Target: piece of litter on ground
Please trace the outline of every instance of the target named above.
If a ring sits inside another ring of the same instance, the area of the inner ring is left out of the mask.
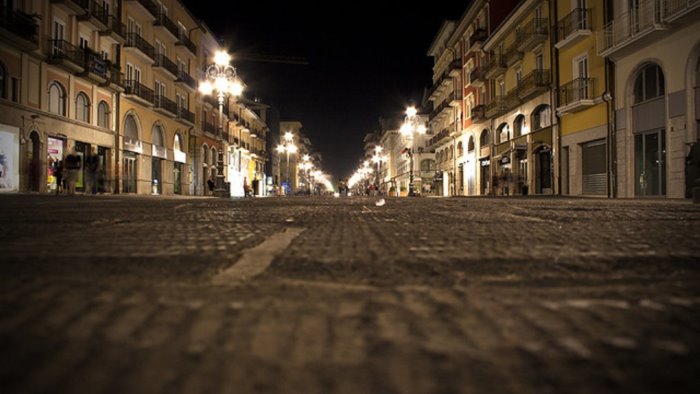
[[[385,199],[381,199],[374,204],[377,206],[381,206],[385,205],[386,202]]]
[[[294,222],[294,219],[292,218],[287,218],[285,221],[285,222],[290,223]]]

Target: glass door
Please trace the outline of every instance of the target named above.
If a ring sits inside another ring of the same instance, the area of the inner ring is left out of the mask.
[[[665,130],[661,130],[635,135],[635,196],[662,196],[666,194],[665,157],[666,152],[665,147]]]
[[[127,155],[126,152],[123,161],[123,183],[122,187],[124,193],[136,193],[136,155],[131,154]]]

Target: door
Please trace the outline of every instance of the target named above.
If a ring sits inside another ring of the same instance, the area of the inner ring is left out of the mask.
[[[480,172],[481,186],[481,191],[480,195],[488,195],[489,193],[490,178],[489,173],[489,165],[481,165],[480,168],[481,174]]]
[[[181,189],[182,185],[181,182],[182,164],[180,163],[175,163],[174,166],[173,174],[174,186],[174,194],[182,194],[182,190]]]
[[[535,178],[536,186],[536,193],[541,194],[552,194],[552,185],[551,150],[543,150],[536,154],[536,180]]]
[[[607,149],[604,139],[587,143],[582,145],[582,188],[583,194],[594,195],[607,195],[607,172],[606,155]]]
[[[136,193],[136,176],[137,172],[136,163],[136,155],[131,153],[125,153],[122,164],[123,168],[123,172],[122,176],[123,182],[122,188],[124,193]]]
[[[152,158],[152,194],[157,195],[162,194],[162,159],[158,158]]]
[[[40,191],[41,176],[40,165],[41,167],[40,159],[42,156],[40,153],[40,142],[39,135],[34,131],[30,136],[31,143],[28,150],[29,172],[29,180],[28,187],[29,191],[38,192]]]
[[[665,134],[665,130],[654,131],[635,135],[635,196],[664,196],[666,193]]]

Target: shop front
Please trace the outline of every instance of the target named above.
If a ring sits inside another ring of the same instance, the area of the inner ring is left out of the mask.
[[[19,190],[19,129],[11,126],[0,124],[0,193],[5,192],[13,192]]]
[[[63,185],[59,185],[56,177],[59,165],[63,167],[65,140],[61,138],[49,137],[47,139],[47,156],[48,160],[47,167],[47,192],[56,193],[58,189]]]

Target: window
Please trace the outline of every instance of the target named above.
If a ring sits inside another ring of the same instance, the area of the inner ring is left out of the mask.
[[[84,93],[80,92],[76,97],[75,104],[75,119],[81,121],[86,122],[90,122],[90,106],[88,97]]]
[[[53,82],[49,85],[49,89],[48,112],[60,115],[65,116],[65,91],[61,84],[57,82]]]
[[[85,49],[89,47],[88,43],[88,39],[82,36],[80,36],[79,39],[79,47],[83,49]]]
[[[535,53],[535,69],[538,70],[543,70],[544,68],[544,56],[541,50]]]
[[[467,151],[470,155],[474,150],[475,148],[474,139],[471,135],[469,138]]]
[[[6,68],[2,62],[0,62],[0,98],[7,98],[7,85],[8,75],[6,69]]]
[[[164,145],[163,129],[162,128],[159,124],[155,124],[152,130],[152,144],[157,147],[163,147]]]
[[[482,147],[490,144],[490,137],[489,132],[487,129],[483,129],[480,135],[480,146]]]
[[[460,141],[457,146],[457,155],[458,157],[462,157],[464,153],[463,146],[462,142]]]
[[[531,128],[533,131],[548,127],[551,125],[551,109],[549,105],[543,105],[536,108],[532,116]]]
[[[522,79],[522,69],[523,68],[519,67],[515,69],[515,72],[516,86],[519,85]]]
[[[472,118],[472,110],[474,107],[474,97],[473,95],[469,95],[467,98],[466,113],[467,118],[470,119]]]
[[[514,123],[513,137],[515,138],[520,136],[523,134],[523,130],[525,121],[525,116],[523,115],[518,115],[515,120]]]
[[[499,139],[497,143],[502,143],[508,141],[510,138],[510,129],[508,125],[509,124],[503,123],[498,127],[497,131],[497,135]]]
[[[10,99],[14,102],[19,102],[20,92],[20,81],[18,78],[12,77],[11,80],[10,92],[11,96]]]
[[[178,151],[183,151],[181,142],[181,138],[178,132],[175,135],[173,147],[173,150]]]
[[[211,166],[214,166],[216,162],[217,155],[216,148],[212,147],[211,149],[210,162]]]
[[[139,139],[138,134],[138,126],[136,120],[133,115],[127,115],[124,122],[124,137],[125,141],[133,144],[137,143]]]
[[[105,128],[109,128],[109,107],[105,101],[101,101],[98,105],[97,112],[97,126]]]
[[[642,68],[636,78],[634,88],[634,102],[635,104],[644,102],[665,95],[665,90],[663,72],[659,66],[655,64],[648,64]]]
[[[434,172],[436,168],[435,161],[430,159],[424,159],[423,161],[422,159],[420,166],[420,170],[423,172]]]

